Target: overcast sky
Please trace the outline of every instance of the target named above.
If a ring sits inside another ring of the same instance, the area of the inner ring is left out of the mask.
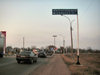
[[[25,47],[37,46],[38,47],[43,47],[54,44],[53,43],[53,39],[52,35],[57,35],[56,42],[56,46],[58,47],[62,46],[62,37],[58,34],[62,34],[64,37],[66,41],[66,46],[70,46],[70,27],[69,22],[65,17],[58,15],[52,15],[52,9],[78,9],[79,15],[79,19],[80,37],[80,48],[86,48],[90,47],[94,49],[100,49],[100,7],[100,0],[0,0],[0,31],[5,30],[3,31],[7,31],[7,46],[20,47],[22,47],[22,38],[25,37]],[[73,29],[73,36],[74,48],[78,47],[77,46],[77,35],[76,37],[77,29],[77,19],[76,15],[72,16],[71,16],[65,15],[70,18],[71,22],[72,20],[76,20],[72,23]]]

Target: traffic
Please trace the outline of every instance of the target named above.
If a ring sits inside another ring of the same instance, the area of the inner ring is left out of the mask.
[[[32,63],[36,63],[38,60],[38,58],[42,58],[42,57],[46,58],[48,53],[48,56],[50,52],[51,54],[49,55],[52,56],[53,54],[53,51],[48,50],[50,51],[40,50],[33,49],[33,51],[29,50],[31,51],[26,51],[24,50],[17,54],[16,55],[16,60],[18,64],[26,62],[32,64]],[[52,52],[52,53],[51,53],[51,52]]]

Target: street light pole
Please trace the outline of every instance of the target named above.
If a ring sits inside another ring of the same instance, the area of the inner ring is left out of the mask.
[[[63,42],[62,40],[63,44],[62,42],[63,49],[63,53],[65,53],[65,40],[63,35],[62,34],[58,34],[63,38]]]
[[[65,40],[63,35],[59,34],[63,39],[62,43],[63,41],[63,45],[62,45],[65,49]]]
[[[63,39],[63,46],[65,49],[65,39]]]
[[[77,63],[75,64],[80,65],[79,56],[79,25],[78,18],[78,14],[77,17]],[[63,16],[68,19],[70,23],[70,27],[71,37],[71,49],[72,53],[73,53],[72,49],[73,51],[73,44],[72,31],[72,23],[74,20],[71,21],[69,18],[69,17],[62,15]]]
[[[24,36],[23,39],[23,48],[24,50],[25,41]]]
[[[54,38],[54,47],[56,43],[55,42],[56,42],[55,37],[56,39],[57,35],[53,35]]]
[[[72,26],[72,22],[74,22],[74,21],[73,19],[70,23],[70,27],[71,39],[71,44],[72,56],[73,54],[73,40],[72,29],[73,31]]]
[[[68,19],[70,24],[70,28],[71,40],[71,51],[73,57],[73,42],[72,31],[72,22],[74,22],[74,20],[71,21],[69,17],[62,15],[60,16],[63,16]]]

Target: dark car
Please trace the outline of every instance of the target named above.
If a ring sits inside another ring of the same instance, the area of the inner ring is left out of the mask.
[[[16,59],[18,64],[22,62],[22,61],[31,63],[32,65],[33,62],[37,62],[37,58],[38,56],[31,51],[24,51],[16,55]]]
[[[59,50],[56,50],[55,52],[56,54],[60,54],[63,53]]]
[[[41,51],[38,53],[38,57],[47,57],[47,55],[45,51]]]
[[[52,56],[53,55],[53,51],[49,50],[46,52],[48,56]]]

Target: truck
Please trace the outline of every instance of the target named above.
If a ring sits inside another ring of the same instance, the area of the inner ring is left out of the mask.
[[[0,31],[0,58],[3,57],[3,56],[5,53],[6,41],[6,32],[4,31]]]

